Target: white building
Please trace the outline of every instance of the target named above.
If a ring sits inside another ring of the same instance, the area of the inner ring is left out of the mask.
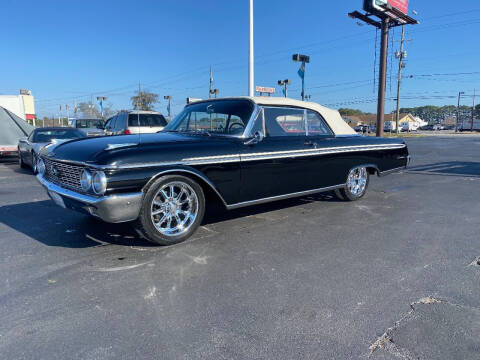
[[[34,98],[31,93],[31,91],[24,90],[20,90],[20,95],[0,95],[0,106],[6,109],[19,117],[24,120],[32,122],[35,117],[35,113]]]

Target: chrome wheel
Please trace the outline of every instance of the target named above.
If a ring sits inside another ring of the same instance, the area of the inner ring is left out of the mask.
[[[37,166],[37,157],[34,152],[32,155],[32,169],[34,174],[37,174],[38,171]]]
[[[164,235],[171,236],[180,235],[188,231],[197,218],[199,207],[198,199],[197,195],[191,186],[183,182],[176,181],[164,184],[156,193],[151,204],[151,219],[157,231]]]
[[[347,183],[347,187],[349,192],[353,195],[357,197],[362,195],[365,191],[368,179],[368,174],[366,168],[362,167],[351,170],[348,176]]]

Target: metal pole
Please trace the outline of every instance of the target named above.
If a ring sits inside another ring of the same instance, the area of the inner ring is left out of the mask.
[[[305,76],[306,68],[304,60],[302,63],[303,72],[305,73],[303,73],[302,82],[302,101],[306,100],[305,99]]]
[[[252,97],[254,96],[254,38],[253,34],[254,30],[253,25],[254,25],[253,20],[253,0],[249,0],[249,70],[248,91],[248,95]]]
[[[476,89],[474,89],[473,98],[472,115],[472,119],[471,130],[473,133],[474,125],[474,121],[475,105]]]
[[[211,97],[212,93],[213,77],[212,70],[212,66],[210,66],[210,71],[209,88],[209,100]]]
[[[287,88],[287,82],[285,82],[284,85],[284,97],[286,98],[288,97],[287,92],[288,91]]]
[[[377,125],[376,134],[378,137],[382,137],[384,133],[384,126],[385,104],[386,77],[387,65],[388,46],[389,30],[389,19],[390,18],[386,17],[382,19],[381,51],[379,85],[378,97],[377,112]]]
[[[457,113],[456,124],[455,131],[457,134],[458,130],[458,125],[460,114],[460,108],[459,110],[460,104],[460,100],[462,92],[459,92],[458,96]]]
[[[396,116],[395,120],[396,124],[396,134],[399,134],[399,127],[400,105],[400,96],[401,88],[402,70],[404,53],[403,52],[405,33],[405,29],[403,24],[402,26],[401,40],[400,49],[399,63],[398,72],[397,90],[396,109]]]
[[[168,116],[170,120],[171,116],[171,96],[169,96],[168,101],[168,107],[169,105],[168,112]]]

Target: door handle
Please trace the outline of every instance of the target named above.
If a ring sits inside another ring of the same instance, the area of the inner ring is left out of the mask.
[[[317,143],[313,141],[308,140],[304,142],[305,147],[306,146],[310,146],[316,148],[317,148],[318,144]]]

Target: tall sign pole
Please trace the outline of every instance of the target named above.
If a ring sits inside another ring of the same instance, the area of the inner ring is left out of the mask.
[[[399,61],[398,73],[397,88],[396,111],[396,116],[395,120],[396,124],[396,132],[398,135],[399,131],[399,127],[400,107],[400,98],[401,86],[402,74],[402,70],[405,65],[404,66],[403,59],[405,58],[406,52],[404,52],[405,30],[405,28],[403,24],[402,26],[401,40],[400,47],[400,51],[398,55]]]
[[[358,19],[381,30],[381,46],[378,93],[377,116],[377,124],[376,135],[380,137],[384,135],[385,102],[386,78],[387,70],[388,45],[389,33],[390,28],[409,24],[413,25],[419,22],[408,15],[408,0],[399,0],[395,1],[391,0],[363,0],[363,8],[366,13],[362,13],[355,11],[348,14],[348,16],[354,19]],[[375,17],[381,20],[381,22],[371,18]],[[398,93],[397,102],[399,97]]]
[[[382,18],[381,37],[381,48],[380,61],[379,80],[378,93],[377,116],[377,121],[376,136],[382,137],[384,132],[385,99],[386,81],[387,64],[388,50],[389,28],[389,17]]]
[[[473,133],[474,126],[475,110],[475,101],[476,93],[476,89],[474,89],[473,97],[472,114],[472,119],[471,130]]]
[[[254,96],[254,38],[253,33],[254,35],[253,10],[253,0],[249,0],[249,64],[248,87],[248,95],[252,97]]]

